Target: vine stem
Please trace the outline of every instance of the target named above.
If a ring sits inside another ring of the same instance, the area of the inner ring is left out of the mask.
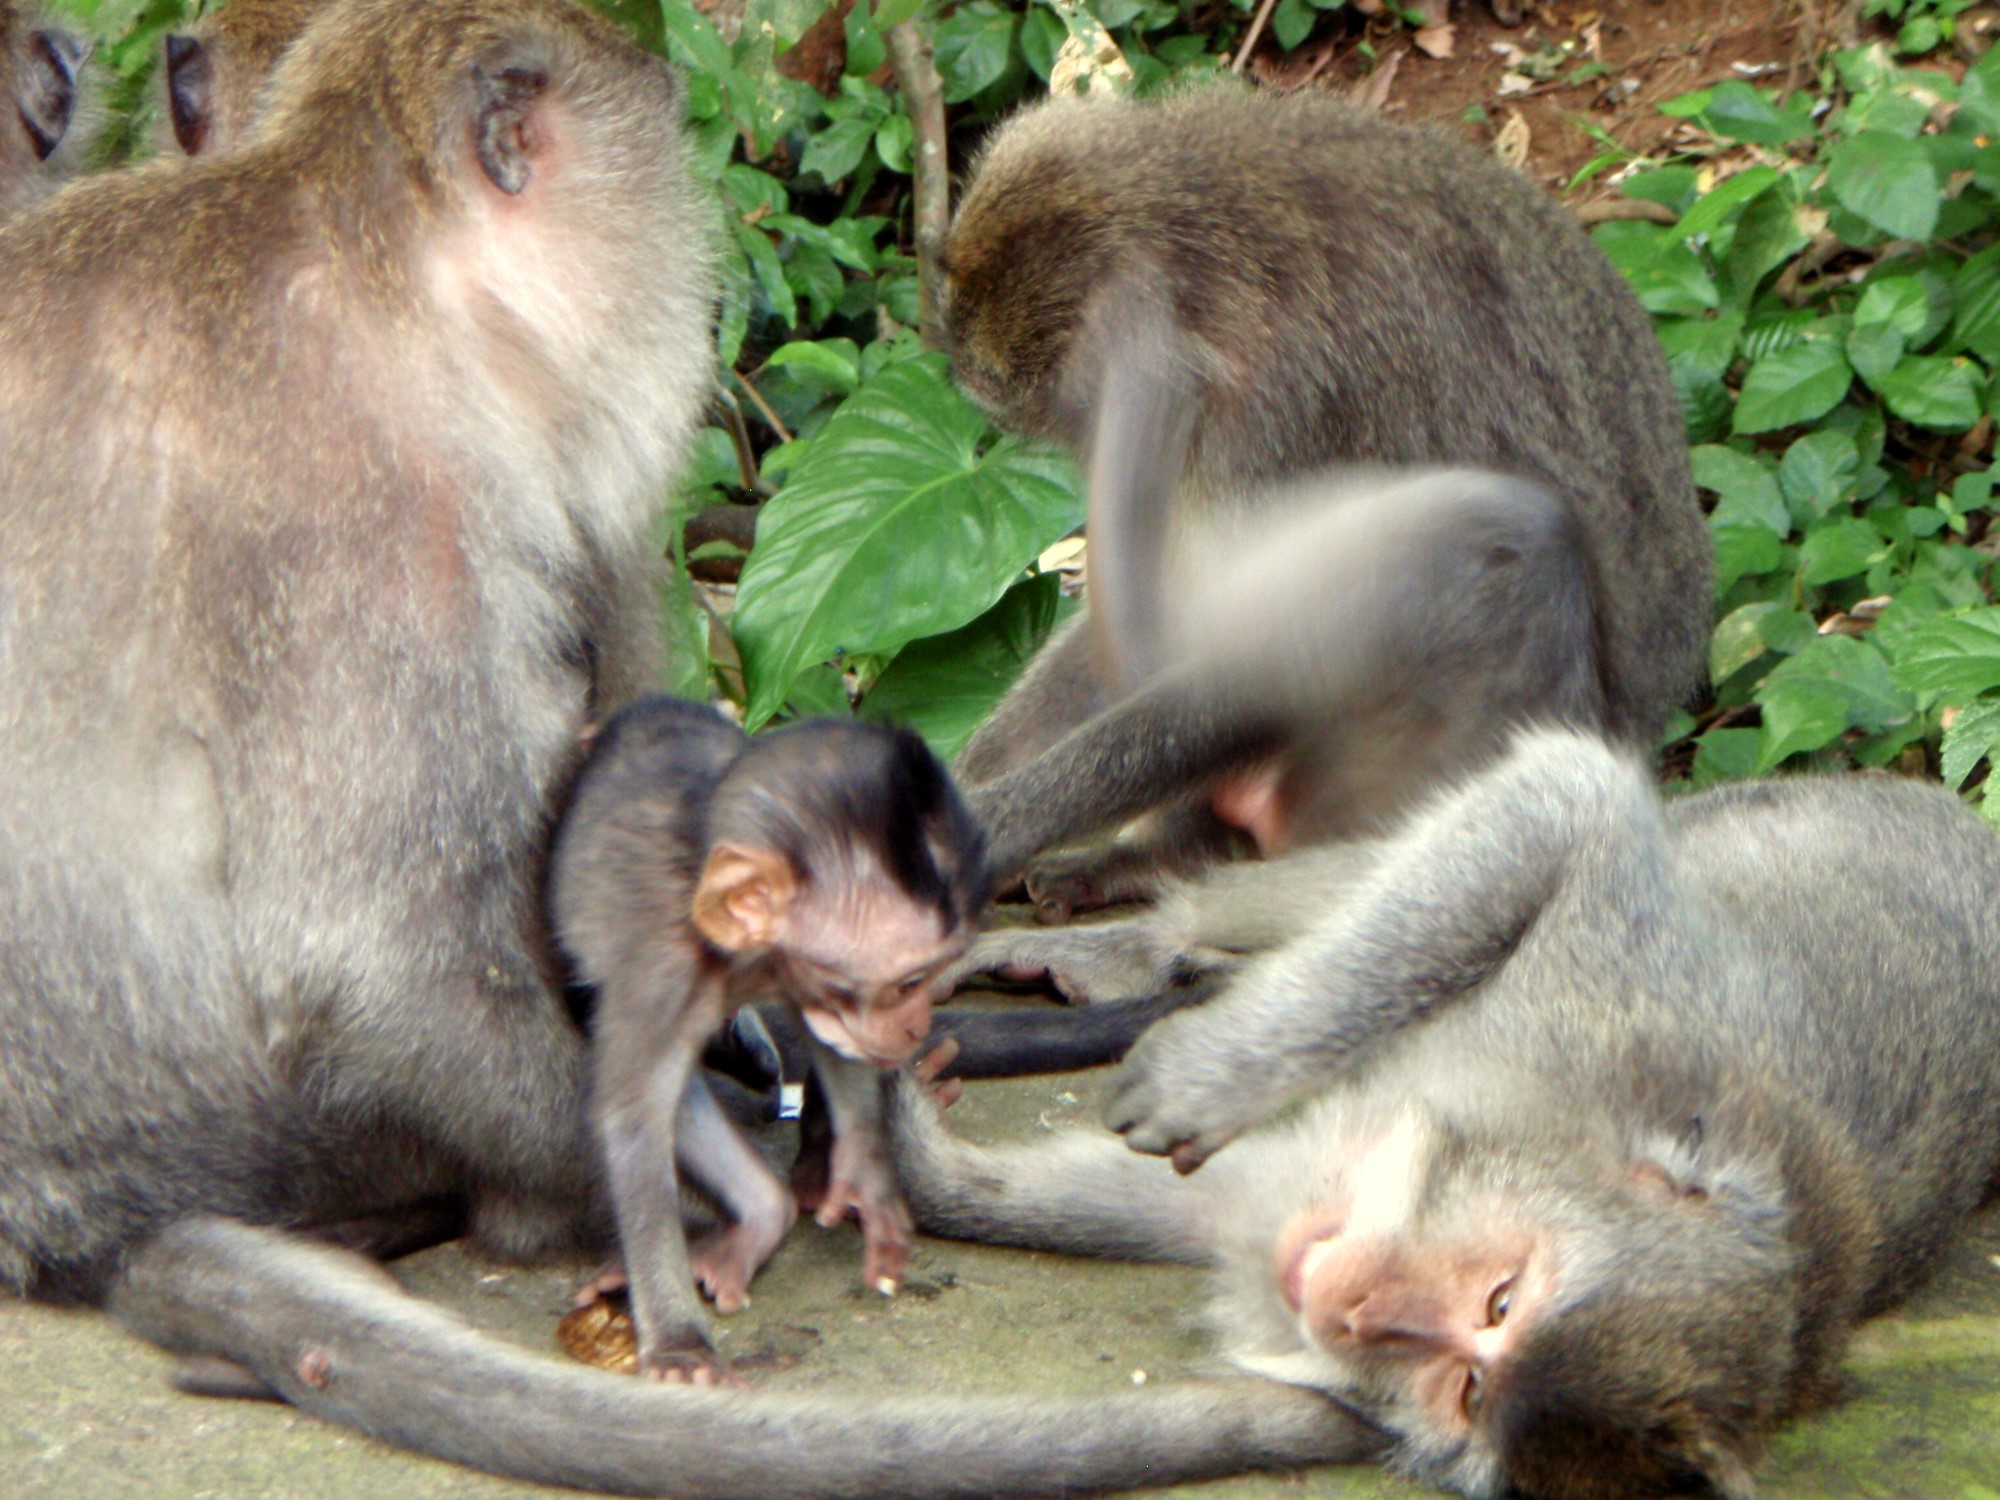
[[[886,30],[885,40],[896,79],[912,120],[913,229],[918,266],[919,332],[925,343],[934,347],[942,344],[940,261],[950,222],[949,162],[941,78],[936,67],[929,21],[921,13]]]

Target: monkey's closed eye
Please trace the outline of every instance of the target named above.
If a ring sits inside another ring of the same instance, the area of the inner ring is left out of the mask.
[[[1487,1326],[1499,1326],[1505,1321],[1511,1306],[1511,1296],[1514,1280],[1510,1277],[1497,1285],[1490,1294],[1486,1307]]]
[[[1477,1420],[1483,1401],[1483,1386],[1480,1372],[1477,1367],[1469,1367],[1466,1373],[1466,1379],[1461,1391],[1460,1400],[1461,1410],[1468,1421]]]

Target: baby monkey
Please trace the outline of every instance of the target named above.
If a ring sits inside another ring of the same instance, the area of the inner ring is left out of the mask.
[[[695,1066],[703,1044],[745,999],[776,989],[797,1006],[806,1024],[835,1132],[830,1177],[816,1215],[829,1226],[854,1210],[865,1234],[864,1280],[889,1295],[906,1269],[913,1226],[886,1144],[877,1072],[911,1060],[929,1036],[933,984],[966,947],[986,898],[982,837],[942,767],[914,732],[832,720],[795,725],[752,741],[712,707],[656,696],[619,711],[596,739],[553,843],[549,896],[557,937],[583,980],[597,988],[593,1108],[624,1256],[642,1372],[657,1379],[710,1385],[730,1377],[712,1344],[694,1283],[726,1314],[746,1306],[748,1284],[796,1218],[795,1197],[721,1111]],[[682,1226],[676,1168],[717,1200],[732,1223],[690,1247]]]

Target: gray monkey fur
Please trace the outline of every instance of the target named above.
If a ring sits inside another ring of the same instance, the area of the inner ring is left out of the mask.
[[[905,1096],[899,1116],[901,1168],[922,1228],[947,1235],[1080,1253],[1216,1263],[1220,1273],[1211,1317],[1225,1355],[1242,1368],[1322,1390],[1395,1431],[1400,1465],[1463,1493],[1619,1494],[1668,1473],[1702,1474],[1728,1495],[1748,1495],[1752,1467],[1776,1421],[1828,1399],[1849,1328],[1921,1281],[2000,1165],[2000,845],[1977,817],[1941,789],[1877,776],[1750,782],[1661,804],[1639,764],[1585,735],[1536,730],[1487,772],[1437,797],[1392,838],[1347,849],[1309,929],[1245,966],[1222,997],[1154,1025],[1124,1065],[1106,1119],[1146,1153],[1185,1145],[1209,1163],[1187,1178],[1099,1133],[981,1149],[945,1136],[923,1101]],[[1473,1443],[1448,1441],[1362,1372],[1307,1339],[1273,1290],[1272,1243],[1281,1225],[1320,1200],[1363,1142],[1396,1117],[1416,1121],[1424,1142],[1409,1224],[1447,1219],[1487,1193],[1513,1194],[1568,1235],[1570,1282],[1512,1402]],[[1605,1186],[1647,1162],[1683,1199],[1654,1216]],[[1316,877],[1301,863],[1287,877],[1302,900]],[[1305,1098],[1296,1115],[1256,1130],[1288,1100]]]

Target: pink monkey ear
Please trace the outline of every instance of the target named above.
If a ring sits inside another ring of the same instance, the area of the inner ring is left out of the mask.
[[[797,889],[797,880],[788,860],[772,851],[722,844],[712,849],[694,893],[691,916],[695,926],[706,940],[727,953],[771,945],[780,939]]]

